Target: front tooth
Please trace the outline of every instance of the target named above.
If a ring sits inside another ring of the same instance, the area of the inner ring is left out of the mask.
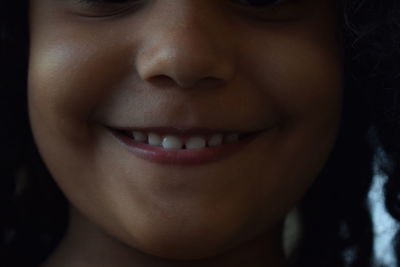
[[[134,140],[141,142],[145,142],[147,138],[147,137],[144,133],[137,131],[133,131],[132,133]]]
[[[217,146],[222,145],[223,139],[223,135],[221,134],[215,134],[212,136],[211,137],[208,142],[208,146],[212,147],[213,146]]]
[[[206,140],[201,136],[194,136],[190,138],[189,138],[186,143],[186,149],[200,149],[205,147],[206,145]]]
[[[237,134],[229,134],[226,138],[226,142],[229,143],[234,142],[239,140],[239,135]]]
[[[168,135],[164,137],[162,143],[163,148],[168,149],[182,149],[183,145],[183,143],[180,138],[170,135]]]
[[[157,146],[161,146],[162,142],[162,141],[161,137],[157,134],[153,133],[149,133],[148,138],[148,142],[150,145]]]

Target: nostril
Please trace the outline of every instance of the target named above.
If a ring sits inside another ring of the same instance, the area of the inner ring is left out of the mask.
[[[234,65],[231,58],[223,58],[210,52],[206,55],[200,51],[189,55],[183,51],[176,51],[177,48],[170,48],[159,48],[154,51],[150,48],[146,48],[147,51],[143,51],[138,55],[135,63],[139,77],[144,81],[152,84],[155,86],[163,88],[192,88],[200,86],[204,88],[218,86],[231,80],[234,74]]]
[[[174,80],[166,75],[160,75],[158,76],[152,77],[147,80],[151,84],[156,87],[163,88],[177,88],[175,87],[184,88],[194,88],[192,87],[211,88],[219,87],[223,85],[224,81],[221,80],[213,77],[206,77],[199,80],[191,80],[187,79],[186,81],[182,79],[176,80]]]
[[[147,79],[148,82],[157,87],[163,88],[167,88],[176,87],[177,85],[177,83],[172,79],[166,75],[157,75],[159,76],[154,76]]]

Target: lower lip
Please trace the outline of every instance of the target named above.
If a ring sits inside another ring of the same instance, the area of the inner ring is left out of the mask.
[[[161,147],[150,146],[150,145],[139,142],[118,131],[111,130],[111,133],[131,151],[138,157],[151,162],[162,164],[189,165],[204,164],[210,162],[214,162],[230,156],[241,151],[242,149],[263,132],[258,132],[248,136],[238,141],[224,144],[219,146],[202,148],[203,149],[181,150],[165,149]]]

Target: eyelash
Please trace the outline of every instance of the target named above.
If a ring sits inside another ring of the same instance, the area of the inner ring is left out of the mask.
[[[245,1],[239,0],[239,1],[237,0],[236,2],[243,2],[239,4],[250,6],[252,6],[256,8],[259,7],[271,6],[275,6],[283,3],[284,2],[289,1],[287,0],[280,0],[266,1],[267,3],[259,3],[261,2],[265,2],[265,1],[261,1],[257,0],[255,2],[257,3],[250,4],[252,3],[246,4],[242,3]],[[246,2],[250,2],[252,1],[248,1]]]
[[[278,21],[291,20],[290,16],[286,15],[290,10],[289,6],[294,6],[296,2],[302,1],[304,0],[228,0],[230,3],[250,14],[253,19],[259,19],[267,21]],[[75,2],[78,6],[80,5],[84,11],[85,9],[83,16],[87,17],[100,18],[112,17],[126,14],[126,13],[137,10],[149,0],[70,0]]]
[[[252,0],[256,2],[254,3],[250,3],[253,1],[249,0],[230,0],[244,6],[251,6],[255,8],[264,8],[270,6],[275,6],[291,0],[269,0],[265,1],[259,0]],[[121,4],[129,2],[139,2],[142,0],[79,0],[77,1],[84,4],[94,5],[98,5],[117,4]],[[245,2],[251,2],[249,3],[243,3]]]
[[[98,5],[115,4],[120,4],[128,2],[136,2],[139,0],[77,0],[79,4],[80,3],[92,5]]]

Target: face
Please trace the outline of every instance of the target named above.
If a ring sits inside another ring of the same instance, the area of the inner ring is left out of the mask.
[[[287,213],[301,198],[324,166],[334,144],[341,117],[341,55],[334,1],[308,0],[267,1],[260,7],[249,1],[221,0],[188,1],[184,0],[128,1],[112,1],[44,0],[30,0],[30,30],[31,34],[28,95],[31,126],[40,152],[52,175],[75,209],[114,238],[149,254],[180,259],[206,257],[235,246],[276,229]],[[161,146],[145,144],[151,131],[163,140]],[[142,132],[146,141],[134,141],[128,134],[133,131]],[[187,143],[180,149],[166,148],[176,142]],[[201,147],[189,149],[189,139]],[[224,133],[222,145],[218,143],[220,133]],[[216,143],[212,147],[211,136]]]

